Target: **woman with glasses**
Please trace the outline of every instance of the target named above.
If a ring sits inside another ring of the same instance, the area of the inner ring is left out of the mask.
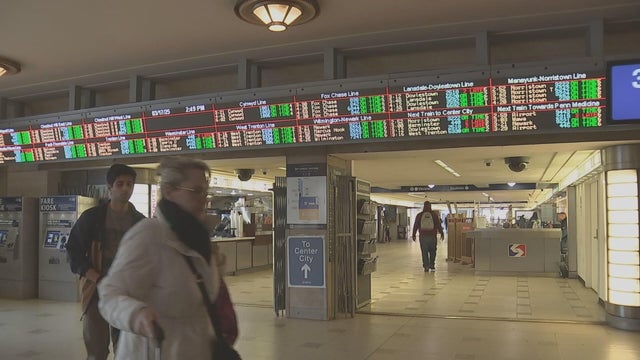
[[[158,204],[156,218],[143,220],[127,232],[122,240],[110,272],[99,284],[100,301],[99,307],[104,318],[122,331],[116,352],[116,359],[144,359],[153,355],[156,342],[149,339],[161,337],[159,329],[163,330],[164,339],[161,343],[162,359],[211,359],[215,335],[203,297],[203,293],[196,280],[196,272],[201,275],[209,302],[215,300],[219,292],[220,276],[207,229],[204,225],[210,170],[204,162],[182,157],[171,157],[163,160],[157,170],[160,180],[161,199]]]

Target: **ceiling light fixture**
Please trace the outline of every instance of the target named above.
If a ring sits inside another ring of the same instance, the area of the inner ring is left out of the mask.
[[[10,75],[15,74],[21,71],[20,64],[17,63],[8,59],[0,57],[0,76]]]
[[[319,8],[316,0],[238,0],[234,9],[237,16],[241,19],[247,22],[259,25],[266,25],[270,31],[279,32],[286,30],[289,26],[298,25],[308,22],[317,16],[319,12]]]
[[[508,182],[507,185],[511,187],[515,186],[516,183],[514,182]]]
[[[441,160],[434,160],[434,162],[456,177],[460,177],[461,175],[444,162]]]

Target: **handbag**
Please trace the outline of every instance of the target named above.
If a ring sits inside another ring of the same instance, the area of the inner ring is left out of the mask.
[[[221,282],[219,292],[217,297],[213,304],[214,315],[218,323],[219,328],[225,340],[230,344],[234,344],[238,336],[238,332],[237,319],[233,304],[231,300],[227,285],[223,278],[220,278]]]
[[[202,275],[196,269],[190,257],[184,255],[189,267],[196,278],[196,281],[199,288],[212,325],[216,336],[217,341],[213,345],[213,349],[212,360],[242,360],[239,354],[226,339],[220,327],[219,320],[215,313],[214,306],[209,300]],[[221,293],[226,291],[226,299],[228,299],[228,303],[223,306],[232,306],[226,285],[222,280],[220,289]],[[235,321],[235,312],[234,310],[233,315],[234,323]],[[237,325],[236,327],[236,337],[237,335]],[[221,302],[226,303],[224,299]],[[216,303],[218,303],[218,299],[216,299]]]

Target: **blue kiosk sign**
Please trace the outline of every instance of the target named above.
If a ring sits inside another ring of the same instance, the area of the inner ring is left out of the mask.
[[[288,283],[289,287],[325,287],[324,254],[324,236],[291,236],[287,238],[288,257],[287,261]]]

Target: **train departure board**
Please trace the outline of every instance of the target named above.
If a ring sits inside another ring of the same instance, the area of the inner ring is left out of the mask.
[[[393,139],[431,138],[450,135],[463,136],[501,135],[517,133],[549,133],[581,128],[597,128],[602,126],[605,106],[604,75],[577,72],[518,77],[491,78],[448,82],[403,79],[404,85],[368,86],[360,89],[338,90],[298,91],[286,96],[259,97],[254,94],[249,98],[231,100],[221,97],[218,102],[209,100],[185,105],[173,103],[164,108],[160,105],[146,106],[141,113],[118,113],[116,108],[112,115],[83,117],[67,121],[16,126],[0,129],[0,163],[24,163],[42,161],[61,161],[82,158],[117,157],[159,153],[175,154],[188,152],[219,151],[223,149],[332,143],[371,142]]]

